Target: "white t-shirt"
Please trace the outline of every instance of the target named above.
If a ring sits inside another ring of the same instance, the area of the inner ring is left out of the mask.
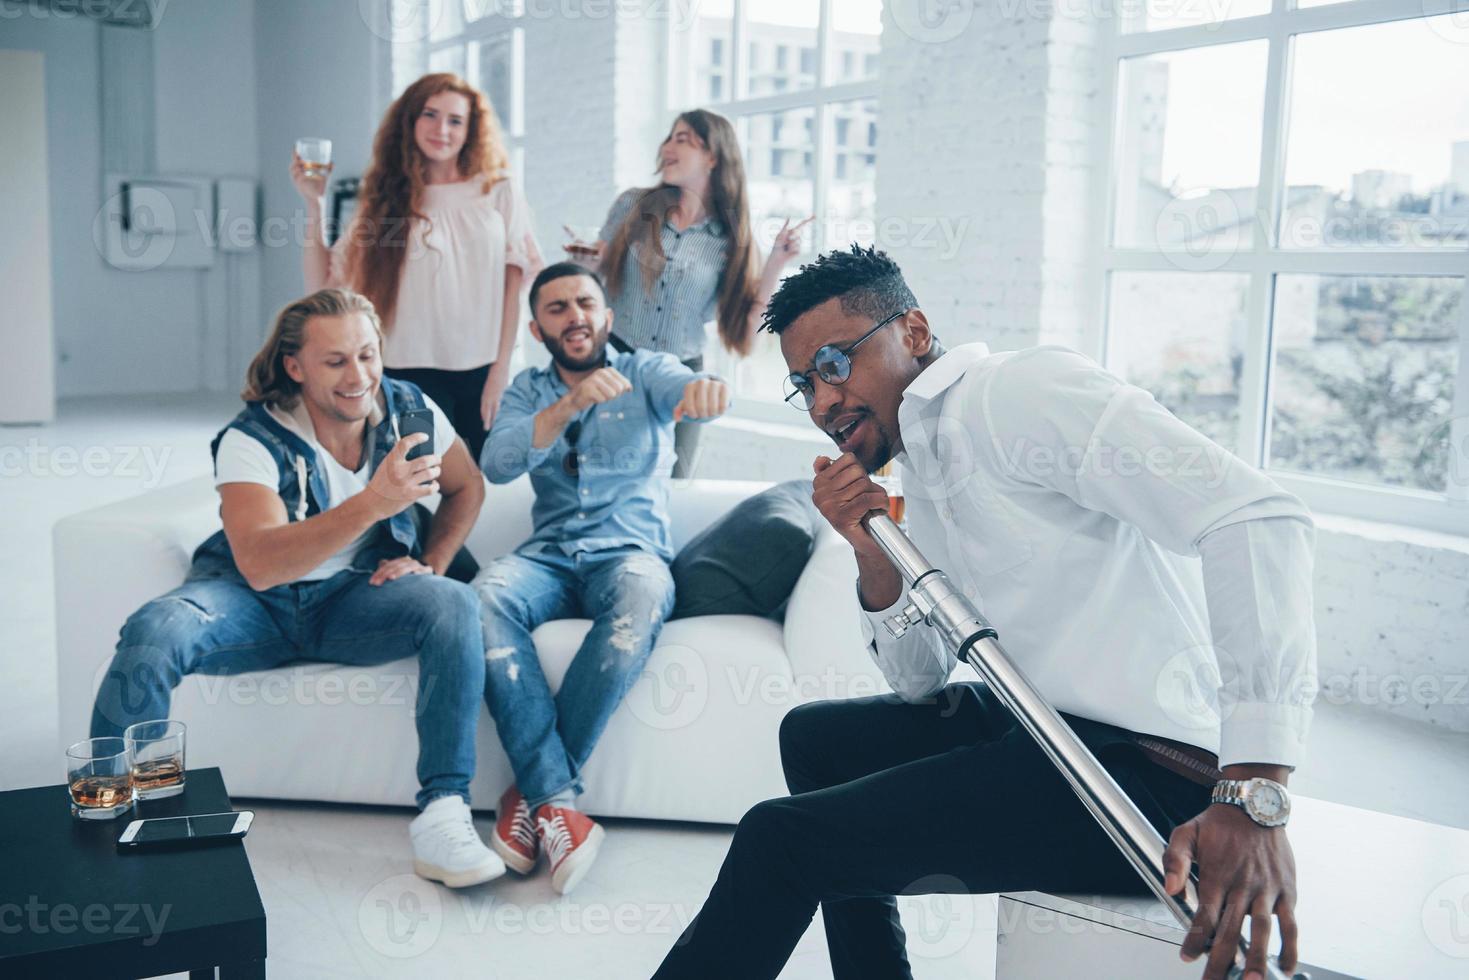
[[[221,439],[215,461],[215,487],[228,483],[256,483],[277,491],[280,485],[279,468],[269,449],[258,440],[232,427]],[[272,418],[302,438],[316,451],[317,463],[325,478],[329,495],[324,509],[336,507],[352,496],[365,490],[370,478],[369,461],[365,454],[360,468],[355,471],[347,469],[317,442],[309,415],[303,404],[299,403],[294,410],[287,412],[273,406],[266,407]],[[319,581],[350,568],[358,552],[370,541],[375,529],[370,528],[345,548],[327,559],[296,581]],[[456,434],[449,420],[439,407],[425,395],[424,399],[434,418],[434,450],[441,455],[453,444]],[[285,505],[293,510],[299,503],[294,500],[288,500]]]

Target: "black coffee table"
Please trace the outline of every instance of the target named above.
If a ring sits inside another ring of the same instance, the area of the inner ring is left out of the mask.
[[[188,971],[192,980],[211,976],[258,978],[265,976],[266,940],[265,914],[243,844],[237,841],[195,849],[118,854],[115,842],[131,819],[203,814],[233,810],[218,768],[188,771],[185,792],[174,798],[138,803],[131,813],[110,821],[81,821],[71,817],[66,786],[60,785],[0,793],[0,977],[146,977]]]

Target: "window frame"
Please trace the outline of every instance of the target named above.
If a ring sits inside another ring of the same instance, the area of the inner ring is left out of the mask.
[[[1374,246],[1308,249],[1279,247],[1294,39],[1298,35],[1436,16],[1465,10],[1464,0],[1353,0],[1297,10],[1294,0],[1273,0],[1270,12],[1211,24],[1131,31],[1142,5],[1131,8],[1134,16],[1114,18],[1100,43],[1102,75],[1099,91],[1105,122],[1092,177],[1091,202],[1101,210],[1091,225],[1100,239],[1087,277],[1097,331],[1082,338],[1109,368],[1119,360],[1120,342],[1108,325],[1110,280],[1114,272],[1180,272],[1175,255],[1162,249],[1117,246],[1114,232],[1121,153],[1125,136],[1117,99],[1122,68],[1126,59],[1246,41],[1268,41],[1260,160],[1255,201],[1265,227],[1256,226],[1249,248],[1211,259],[1208,271],[1249,276],[1248,315],[1239,398],[1239,445],[1228,447],[1319,512],[1469,536],[1469,437],[1469,249]],[[1402,275],[1459,277],[1463,283],[1458,329],[1458,360],[1451,417],[1449,476],[1445,493],[1362,483],[1268,467],[1273,349],[1270,333],[1277,276],[1289,274],[1380,276]]]
[[[813,212],[819,219],[811,223],[811,250],[805,254],[809,257],[827,250],[826,227],[819,217],[826,213],[828,191],[834,177],[836,148],[831,108],[837,104],[868,99],[879,102],[880,76],[853,82],[833,83],[840,67],[833,62],[835,28],[833,10],[836,0],[820,0],[815,43],[815,74],[813,87],[749,96],[746,92],[748,79],[753,71],[744,52],[748,21],[748,0],[733,0],[727,58],[718,72],[724,76],[723,99],[709,100],[692,88],[697,82],[694,63],[678,56],[679,36],[673,18],[667,18],[664,36],[667,69],[665,109],[670,116],[692,105],[709,106],[738,126],[742,117],[808,108],[812,110],[812,137],[808,145],[812,158]],[[744,395],[736,388],[730,414],[751,420],[797,426],[800,417],[778,399]],[[732,378],[735,358],[718,345],[706,357],[706,366],[713,371]],[[794,45],[792,75],[803,75],[798,51],[805,45]],[[774,53],[760,62],[774,61]]]

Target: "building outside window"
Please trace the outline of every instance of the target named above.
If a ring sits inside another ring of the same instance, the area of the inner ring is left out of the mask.
[[[783,223],[818,216],[807,228],[805,257],[855,241],[869,245],[874,239],[878,53],[881,28],[881,0],[705,0],[689,30],[695,44],[669,30],[669,107],[672,113],[698,104],[725,115],[737,126],[746,165],[755,237],[766,254]],[[797,424],[798,416],[780,401],[786,369],[774,337],[761,333],[752,356],[741,361],[716,353],[712,364],[733,384],[739,413]],[[716,69],[710,46],[697,40],[718,38],[727,45],[730,65],[745,67],[718,89],[708,84]],[[849,147],[852,132],[865,134],[866,146]]]
[[[1303,9],[1272,8],[1267,0],[1222,7],[1226,20],[1179,22],[1148,11],[1121,26],[1107,56],[1117,135],[1106,165],[1108,218],[1097,292],[1105,319],[1105,360],[1110,368],[1152,391],[1164,405],[1252,464],[1261,466],[1319,510],[1459,531],[1469,530],[1469,382],[1469,300],[1469,73],[1469,23],[1451,14],[1425,17],[1421,0],[1302,5]]]

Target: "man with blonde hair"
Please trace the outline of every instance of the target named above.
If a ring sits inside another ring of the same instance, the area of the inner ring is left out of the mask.
[[[211,443],[223,528],[198,547],[184,585],[146,604],[128,619],[95,699],[91,735],[119,736],[130,722],[168,717],[172,689],[189,673],[230,674],[268,669],[299,658],[369,667],[416,655],[419,668],[417,704],[419,808],[410,830],[417,874],[453,887],[478,884],[504,873],[504,863],[477,836],[469,813],[469,785],[475,763],[475,736],[485,669],[478,597],[467,585],[442,577],[477,517],[485,492],[477,467],[442,411],[413,384],[383,377],[380,322],[369,300],[350,292],[326,288],[285,307],[248,371],[244,408]],[[401,413],[427,408],[433,413],[433,452],[409,459],[410,450],[429,439],[422,431],[399,438]],[[410,510],[414,502],[441,493],[439,508],[422,540]]]

